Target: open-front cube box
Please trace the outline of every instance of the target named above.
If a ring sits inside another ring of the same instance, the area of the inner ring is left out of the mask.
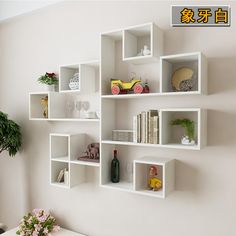
[[[134,183],[135,191],[138,193],[157,197],[164,198],[172,191],[174,190],[175,177],[174,160],[175,159],[170,159],[151,157],[145,157],[143,158],[138,160],[134,160]],[[152,185],[155,186],[155,180],[157,179],[161,181],[162,186],[159,190],[155,191],[154,190],[149,188],[149,181],[151,177],[152,179]],[[155,176],[150,177],[149,173],[150,169],[150,167],[154,167],[157,172],[156,171]]]
[[[101,186],[109,188],[122,190],[125,191],[133,191],[133,177],[132,179],[133,171],[133,160],[129,158],[129,154],[128,156],[127,153],[126,149],[121,147],[122,146],[110,145],[102,144],[102,155],[100,172],[101,176],[100,180],[101,182]],[[120,165],[120,181],[117,183],[113,183],[111,180],[111,164],[113,157],[113,152],[115,148],[118,152],[118,158]]]
[[[50,153],[51,159],[59,161],[64,161],[75,160],[79,157],[83,155],[83,153],[86,149],[85,142],[85,134],[65,134],[53,133],[55,134],[50,134]]]
[[[60,92],[77,91],[77,92],[80,91],[80,65],[78,64],[73,64],[75,65],[70,65],[60,66],[59,73],[59,90]],[[70,80],[73,80],[74,81],[72,89],[70,87],[70,82],[73,82]],[[77,81],[78,78],[78,83]]]
[[[51,185],[56,185],[54,186],[69,188],[70,186],[70,176],[69,163],[57,161],[52,160],[51,163]]]
[[[156,61],[158,56],[162,55],[162,33],[160,29],[154,24],[152,23],[147,23],[149,24],[145,24],[132,27],[128,28],[124,30],[123,53],[123,60],[131,62],[135,64],[144,63],[150,62],[151,60]]]
[[[168,93],[203,94],[207,92],[207,64],[205,56],[199,52],[194,53],[190,53],[164,56],[161,57],[161,65],[160,63],[161,69],[161,93]]]
[[[206,135],[204,125],[205,127],[206,120],[206,116],[205,111],[197,108],[192,108],[194,109],[162,109],[161,112],[161,143],[162,145],[170,148],[174,148],[179,147],[185,149],[200,149],[202,145],[204,145],[206,141]],[[172,125],[171,122],[177,119],[181,119],[179,120],[188,119],[194,122],[194,138],[195,144],[182,144],[181,142],[182,138],[186,135],[185,128],[180,125]]]
[[[43,93],[30,93],[29,96],[29,119],[32,120],[46,120],[50,117],[49,100],[49,93],[45,92],[41,92]],[[47,109],[47,116],[46,118],[44,114],[46,106],[41,102],[46,99],[48,99],[48,105],[46,111]]]
[[[125,59],[124,56],[124,45],[126,45],[124,41],[123,34],[130,34],[128,29],[127,33],[124,33],[124,29],[112,32],[104,33],[101,36],[101,83],[102,95],[112,95],[111,88],[111,79],[115,79],[119,84],[121,91],[129,93],[126,95],[134,94],[131,79],[141,79],[142,85],[147,81],[150,89],[150,93],[159,93],[159,71],[158,67],[156,63],[148,64],[144,64],[146,60],[152,59],[152,54],[147,56],[137,56],[130,57],[133,55],[140,49],[135,49],[133,53],[129,52],[129,57]],[[152,28],[152,25],[148,24],[141,27],[140,34],[145,34],[145,29]],[[122,82],[120,81],[129,82],[126,85],[130,88],[129,91],[125,90],[122,86]],[[123,94],[113,95],[114,96],[122,96]],[[148,36],[143,37],[148,39]],[[128,48],[132,46],[130,41],[131,46],[127,46]],[[134,64],[141,64],[139,65],[132,65]],[[141,30],[143,28],[144,32]]]
[[[95,93],[95,87],[97,82],[98,85],[99,75],[99,62],[97,61],[88,61],[86,62],[80,62],[82,63],[68,65],[60,66],[59,71],[59,91],[62,92],[70,92],[91,93]]]

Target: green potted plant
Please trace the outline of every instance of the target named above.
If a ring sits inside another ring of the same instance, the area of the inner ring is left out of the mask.
[[[58,80],[55,74],[56,73],[50,73],[46,72],[46,73],[38,78],[38,82],[45,85],[47,90],[50,91],[55,91],[55,85],[59,84],[58,83]]]
[[[9,119],[8,120],[8,115],[2,112],[0,112],[0,153],[7,150],[10,156],[14,156],[19,150],[21,146],[22,142],[22,137],[20,127],[18,124],[13,121]]]
[[[194,136],[195,138],[195,130],[194,121],[193,121],[189,119],[176,119],[172,121],[171,120],[171,125],[178,125],[184,128],[185,132],[184,136],[181,139],[181,143],[184,145],[194,145],[195,143]]]

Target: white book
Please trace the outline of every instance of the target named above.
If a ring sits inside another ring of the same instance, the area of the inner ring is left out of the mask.
[[[137,116],[133,116],[133,142],[137,143],[138,139],[137,138],[138,127],[137,126]]]
[[[67,185],[69,185],[69,172],[70,171],[66,170],[64,172],[64,183]]]
[[[141,114],[138,114],[137,117],[137,142],[140,143],[141,143]]]
[[[141,143],[146,143],[146,112],[141,112]]]
[[[159,142],[159,118],[158,116],[154,116],[153,119],[153,142],[154,144],[158,144]]]
[[[145,143],[149,143],[149,123],[150,115],[150,111],[148,111],[147,113],[146,111],[145,124]]]

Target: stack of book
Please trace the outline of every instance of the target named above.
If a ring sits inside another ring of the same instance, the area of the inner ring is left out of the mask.
[[[140,143],[141,143],[159,144],[159,119],[158,110],[151,110],[147,111],[144,111],[137,115],[133,117],[133,142]]]

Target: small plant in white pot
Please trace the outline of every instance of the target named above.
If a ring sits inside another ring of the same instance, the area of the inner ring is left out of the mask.
[[[184,145],[194,145],[195,143],[194,137],[195,135],[195,130],[194,121],[193,121],[189,119],[176,119],[171,122],[171,125],[178,125],[184,128],[185,132],[184,136],[181,139],[181,143]]]
[[[55,74],[56,73],[50,73],[46,72],[45,75],[43,75],[38,78],[38,82],[44,85],[45,85],[46,90],[49,91],[55,91],[55,87],[58,83],[58,80]]]

